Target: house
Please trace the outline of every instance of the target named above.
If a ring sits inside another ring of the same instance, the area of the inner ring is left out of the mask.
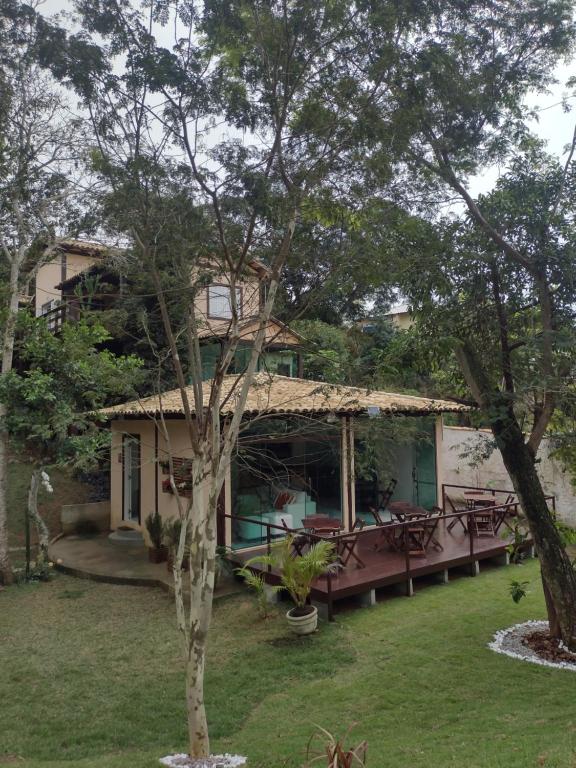
[[[83,311],[104,312],[115,308],[118,299],[130,284],[130,279],[111,263],[110,254],[119,252],[94,243],[73,240],[60,243],[53,259],[39,268],[36,281],[35,315],[45,317],[51,331],[58,332],[64,322],[76,322]],[[204,379],[212,378],[230,330],[232,309],[230,281],[215,263],[203,259],[195,268],[192,278],[194,300],[200,340]],[[229,369],[231,373],[240,373],[246,366],[257,325],[257,318],[265,296],[268,273],[267,266],[256,260],[250,260],[241,279],[235,282],[236,303],[240,324],[241,337],[234,360]],[[301,337],[277,319],[271,318],[267,326],[265,349],[259,360],[259,370],[290,376],[302,374]],[[118,352],[132,352],[125,339],[123,344],[113,349]]]
[[[222,492],[219,543],[235,549],[249,549],[262,543],[265,533],[261,522],[300,528],[305,518],[318,513],[340,521],[344,530],[351,530],[357,518],[370,520],[370,507],[378,504],[379,495],[393,477],[397,482],[395,497],[429,508],[441,502],[442,469],[440,464],[443,413],[464,410],[466,406],[447,401],[334,385],[262,372],[256,376],[244,410],[244,427]],[[178,515],[178,509],[168,481],[168,449],[158,422],[162,412],[168,432],[176,470],[175,481],[184,496],[189,489],[190,453],[179,390],[172,391],[105,409],[100,413],[110,420],[112,435],[111,490],[111,529],[126,526],[144,531],[145,517],[156,508],[165,520]],[[391,440],[392,453],[381,461],[379,467],[365,468],[367,434],[377,423],[390,424],[393,418],[413,427],[403,439]],[[225,377],[221,413],[223,421],[234,413],[238,376]],[[208,397],[211,381],[204,382],[204,396]]]
[[[40,266],[37,272],[35,282],[34,313],[36,317],[45,316],[49,327],[53,330],[57,330],[61,325],[66,315],[64,298],[63,283],[84,273],[92,267],[102,262],[109,250],[106,246],[97,243],[75,240],[64,240],[59,243],[53,258]]]

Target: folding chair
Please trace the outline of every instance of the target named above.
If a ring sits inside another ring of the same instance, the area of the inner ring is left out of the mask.
[[[425,550],[431,544],[437,551],[443,551],[443,547],[436,537],[436,533],[440,520],[443,515],[443,511],[437,507],[433,507],[428,517],[423,520],[422,524],[424,528],[424,546]]]
[[[361,530],[364,528],[364,521],[357,519],[353,527],[351,532],[339,536],[337,542],[337,548],[339,561],[342,567],[346,567],[351,557],[356,561],[357,567],[361,568],[365,568],[365,562],[357,555],[356,547]]]
[[[306,533],[293,529],[289,528],[283,517],[281,520],[282,526],[286,532],[286,534],[292,536],[292,545],[295,552],[298,556],[302,556],[304,548],[309,544],[310,540]]]
[[[386,510],[388,504],[393,495],[397,483],[397,479],[391,479],[387,487],[384,491],[379,492],[379,499],[376,505],[369,507],[369,511],[373,516],[377,525],[384,525],[387,521],[383,520],[380,514],[380,510]]]
[[[469,522],[470,534],[479,537],[493,537],[496,535],[495,524],[495,508],[493,507],[483,509],[477,509],[471,512],[470,513]]]
[[[462,518],[464,516],[468,513],[468,509],[466,508],[457,509],[454,503],[450,497],[446,496],[445,498],[449,508],[449,514],[461,513],[457,517],[453,517],[447,527],[447,531],[451,532],[455,525],[458,523],[461,525],[465,533],[469,532]]]

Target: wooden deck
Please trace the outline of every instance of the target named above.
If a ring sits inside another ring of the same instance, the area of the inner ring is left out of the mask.
[[[374,547],[379,539],[379,529],[364,530],[358,539],[356,551],[366,567],[358,567],[350,560],[348,566],[338,570],[335,575],[322,577],[316,581],[311,594],[313,601],[327,605],[328,617],[332,619],[334,602],[355,596],[362,597],[366,605],[375,602],[377,589],[393,585],[405,585],[407,595],[411,595],[413,591],[413,579],[433,574],[447,575],[447,570],[468,565],[472,576],[478,572],[480,561],[499,557],[506,563],[507,547],[513,539],[502,531],[495,537],[469,537],[459,525],[455,526],[450,533],[447,529],[447,521],[442,519],[437,531],[437,538],[444,550],[437,550],[429,546],[426,556],[411,556],[386,548],[378,552]],[[230,557],[239,565],[258,554],[267,551],[265,545],[257,550],[234,552]],[[254,568],[265,573],[267,583],[276,584],[280,582],[278,574],[263,567]],[[523,546],[530,548],[532,543],[528,539]]]

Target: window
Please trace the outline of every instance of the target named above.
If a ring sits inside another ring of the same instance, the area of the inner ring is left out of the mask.
[[[225,285],[213,285],[208,287],[208,317],[215,319],[232,319],[232,312],[230,287]],[[241,288],[236,288],[236,300],[238,315],[242,317],[242,293]]]
[[[41,305],[41,315],[44,315],[48,313],[56,306],[56,302],[53,300],[51,300]]]

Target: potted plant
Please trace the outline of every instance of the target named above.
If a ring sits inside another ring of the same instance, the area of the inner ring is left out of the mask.
[[[233,550],[225,545],[216,545],[216,557],[215,580],[215,588],[218,587],[223,576],[227,576],[231,577],[234,573],[234,569],[227,555]]]
[[[293,536],[288,536],[282,540],[272,545],[271,555],[258,556],[248,561],[245,565],[258,564],[269,565],[276,569],[280,572],[281,588],[287,591],[295,606],[286,613],[287,620],[290,628],[295,634],[302,635],[311,634],[316,630],[318,621],[318,612],[316,607],[309,604],[308,601],[314,580],[325,573],[336,559],[336,555],[333,544],[329,541],[321,540],[312,545],[308,551],[300,555],[294,552],[293,545]]]
[[[147,516],[145,522],[146,528],[150,538],[152,546],[148,548],[148,553],[149,561],[153,563],[160,563],[166,561],[168,554],[167,547],[163,544],[164,534],[164,524],[158,511],[156,510]]]
[[[168,551],[167,566],[167,570],[171,572],[180,540],[181,531],[182,527],[182,523],[180,519],[171,519],[165,523],[164,530],[164,541],[166,542]],[[189,566],[189,556],[188,547],[186,547],[181,569],[186,570]]]

